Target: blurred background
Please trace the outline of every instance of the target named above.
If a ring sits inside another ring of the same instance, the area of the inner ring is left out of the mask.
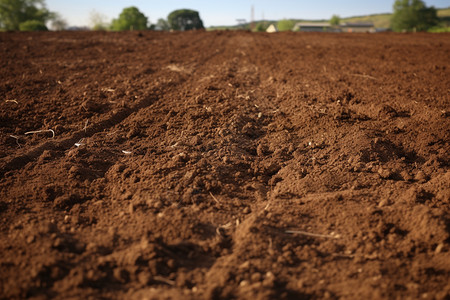
[[[160,1],[128,0],[109,1],[103,0],[94,1],[82,0],[77,1],[61,0],[0,0],[0,30],[137,30],[179,30],[202,29],[210,30],[237,29],[272,32],[289,30],[298,31],[366,32],[372,32],[392,30],[397,32],[414,31],[448,32],[450,25],[450,4],[448,0],[396,0],[362,1],[352,0],[334,1],[330,0],[304,1],[281,0],[277,1],[262,0],[258,1],[240,0],[220,1],[193,0],[189,1],[175,0]]]

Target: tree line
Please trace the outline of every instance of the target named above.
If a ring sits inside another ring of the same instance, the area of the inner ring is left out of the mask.
[[[112,20],[110,27],[110,29],[114,31],[155,29],[162,30],[182,30],[180,31],[198,29],[204,29],[203,21],[201,19],[198,11],[187,9],[181,9],[171,12],[168,16],[167,20],[160,18],[156,24],[151,24],[146,16],[135,7],[133,6],[124,9],[117,18]],[[107,25],[105,29],[109,27]]]
[[[150,23],[148,17],[143,14],[137,7],[132,6],[123,9],[119,16],[108,23],[101,14],[93,12],[91,16],[92,30],[111,30],[115,31],[134,30],[184,30],[203,29],[204,25],[197,11],[188,9],[181,9],[171,12],[168,16],[167,20],[160,18],[155,25]],[[44,0],[0,0],[0,29],[14,31],[44,31],[48,30],[47,24],[51,25],[52,29],[57,30],[63,30],[67,28],[67,24],[59,14],[49,11],[46,6]]]
[[[158,19],[156,24],[151,24],[147,16],[136,7],[132,6],[123,9],[119,16],[108,23],[101,14],[95,13],[91,14],[91,29],[96,30],[111,30],[115,31],[132,30],[181,30],[204,29],[203,23],[197,11],[188,9],[182,9],[171,12],[166,19]],[[0,0],[0,30],[29,31],[48,30],[47,24],[51,24],[52,29],[57,30],[62,30],[67,28],[67,24],[63,18],[57,13],[49,11],[45,4],[45,0]],[[439,23],[439,19],[435,7],[427,7],[422,0],[396,0],[393,5],[393,12],[391,20],[391,30],[398,32],[425,31],[436,30],[446,26]],[[295,25],[292,20],[280,20],[278,26],[280,31],[289,30]],[[269,25],[265,23],[259,23],[254,30],[258,31],[262,31]],[[340,20],[339,16],[334,15],[329,22],[334,25],[338,25]]]

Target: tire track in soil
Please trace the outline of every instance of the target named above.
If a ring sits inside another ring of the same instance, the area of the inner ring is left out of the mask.
[[[238,296],[244,298],[249,297],[255,287],[243,285],[248,281],[232,277],[236,270],[233,266],[239,265],[242,271],[254,268],[245,260],[252,248],[251,242],[255,235],[262,236],[267,233],[257,228],[267,212],[267,184],[262,184],[250,176],[245,180],[256,185],[255,197],[249,200],[250,213],[236,218],[237,223],[226,230],[226,234],[223,238],[230,244],[230,252],[217,258],[206,274],[205,281],[202,285],[207,291],[206,298],[225,297],[232,293],[232,289],[226,285],[229,280],[240,282],[243,287]],[[238,67],[237,72],[241,70],[256,70],[249,75],[259,79],[250,86],[243,87],[241,92],[245,94],[245,90],[256,90],[255,97],[251,99],[249,105],[258,105],[265,114],[268,108],[274,110],[273,105],[265,99],[260,91],[262,79],[261,74],[268,78],[278,69],[277,52],[272,41],[265,39],[257,38],[251,34],[245,34],[238,37],[234,37],[228,40],[228,45],[232,45],[238,57],[236,63]],[[277,297],[272,288],[275,281],[274,273],[269,272],[261,275],[264,287],[257,293],[262,297]],[[252,138],[248,147],[255,149],[259,143],[268,134],[260,127],[257,138]],[[263,161],[253,156],[255,168],[264,169]],[[266,53],[264,62],[260,60],[258,55],[254,55],[260,49],[265,49]],[[242,137],[235,134],[234,138],[238,150],[242,145]],[[232,157],[239,155],[239,151],[235,153],[227,153]],[[257,269],[271,269],[261,264]],[[303,297],[307,295],[292,294],[293,297]],[[267,234],[266,238],[269,244],[271,234]],[[269,70],[264,69],[268,61]],[[245,82],[248,78],[242,78],[241,81]],[[236,221],[232,218],[231,222]]]
[[[251,53],[255,46],[253,45],[254,39],[250,37],[250,40],[245,40],[232,38],[228,40],[225,47],[226,52],[217,59],[220,61],[232,61],[233,67],[237,67],[236,72],[240,81],[245,81],[246,77],[245,73],[240,76],[240,70],[253,69],[252,66],[256,65],[252,62],[246,62],[244,63],[240,60],[235,60],[237,55],[242,58]],[[223,265],[227,265],[227,261],[236,260],[237,256],[232,252],[231,254],[218,257],[210,256],[209,259],[215,261],[209,269],[210,270],[206,276],[206,285],[210,285],[211,282],[215,281],[217,276],[223,278]],[[234,229],[227,228],[226,233],[223,237],[223,243],[229,244],[230,243],[235,245],[227,246],[232,249],[236,248],[237,252],[246,250],[239,245],[242,239],[244,229],[236,231],[233,234]],[[217,73],[204,73],[201,68],[197,68],[194,73],[180,88],[182,90],[189,87],[199,78],[220,77]],[[232,134],[230,139],[235,141],[230,144],[240,147],[239,143],[244,141],[240,134]],[[243,228],[250,228],[253,223],[253,211],[243,222]],[[220,154],[216,153],[206,157],[216,160],[221,160]],[[228,113],[232,114],[243,114],[234,108]],[[245,95],[245,90],[253,87],[241,87],[240,89]],[[228,154],[232,157],[240,155],[232,151]],[[195,216],[188,216],[187,218],[196,223]],[[228,202],[228,199],[221,199],[221,202],[225,205],[228,205],[222,201]],[[167,97],[173,99],[178,97],[175,95],[171,96],[167,95]],[[178,106],[172,100],[171,104],[174,108]],[[253,207],[254,200],[252,198],[249,205]],[[259,73],[250,75],[253,77],[259,77]],[[246,180],[251,181],[251,177],[245,176]],[[218,177],[222,181],[226,181],[226,178]],[[167,177],[173,170],[164,175]],[[140,115],[147,114],[143,110]],[[208,61],[214,56],[208,56]],[[135,118],[140,118],[139,113]],[[220,68],[217,72],[223,72]],[[201,220],[203,216],[196,218]],[[256,85],[260,84],[258,79]],[[242,127],[245,123],[238,125]],[[211,43],[214,50],[214,43]],[[183,171],[178,170],[178,172],[183,173]],[[227,219],[224,223],[231,220]],[[203,65],[202,62],[197,65]],[[220,231],[220,225],[217,225]],[[233,238],[234,235],[239,238]],[[207,71],[211,70],[210,66]],[[238,241],[236,244],[233,240]],[[256,146],[248,146],[254,148]],[[217,197],[221,197],[219,194]]]

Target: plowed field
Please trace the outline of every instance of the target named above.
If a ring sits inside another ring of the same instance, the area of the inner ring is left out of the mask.
[[[55,33],[0,33],[0,298],[123,299],[450,299],[450,34],[256,34],[248,32],[125,33],[63,32]]]

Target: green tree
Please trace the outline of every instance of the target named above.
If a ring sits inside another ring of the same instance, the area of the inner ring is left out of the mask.
[[[396,0],[393,6],[394,12],[391,21],[391,26],[393,30],[398,32],[407,31],[425,31],[437,24],[439,20],[437,16],[437,10],[433,7],[427,7],[423,1],[419,0]]]
[[[30,20],[20,23],[19,28],[20,31],[48,31],[48,29],[46,25],[42,22],[38,20]]]
[[[94,10],[90,12],[89,21],[91,30],[100,31],[108,30],[111,26],[107,20],[107,17],[104,15]]]
[[[338,26],[340,24],[341,18],[337,15],[333,15],[330,20],[330,24],[334,26]]]
[[[182,9],[180,10],[176,10],[172,12],[168,15],[168,22],[171,29],[176,30],[180,30],[182,31],[196,29],[204,29],[203,22],[201,19],[198,12],[194,10],[186,9]]]
[[[51,29],[54,30],[59,31],[64,30],[68,27],[67,23],[60,14],[56,13],[54,13],[54,15],[51,21]]]
[[[295,25],[295,22],[291,20],[285,19],[278,21],[277,26],[277,27],[280,32],[283,31],[287,31],[292,30]]]
[[[265,32],[269,26],[269,23],[264,21],[262,22],[258,22],[255,28],[255,31],[258,32]]]
[[[111,29],[116,31],[131,30],[143,30],[148,29],[148,18],[141,12],[136,7],[132,6],[133,7],[124,8],[120,15],[119,15],[118,19],[114,19],[112,22]]]
[[[26,23],[21,27],[28,30],[31,28],[43,28],[42,25],[45,26],[46,22],[52,19],[54,15],[47,9],[43,0],[0,0],[0,25],[2,29],[11,30],[20,30],[21,24]],[[37,26],[39,22],[41,25]]]
[[[155,26],[156,29],[166,31],[170,29],[170,26],[166,19],[160,18],[157,22]]]

